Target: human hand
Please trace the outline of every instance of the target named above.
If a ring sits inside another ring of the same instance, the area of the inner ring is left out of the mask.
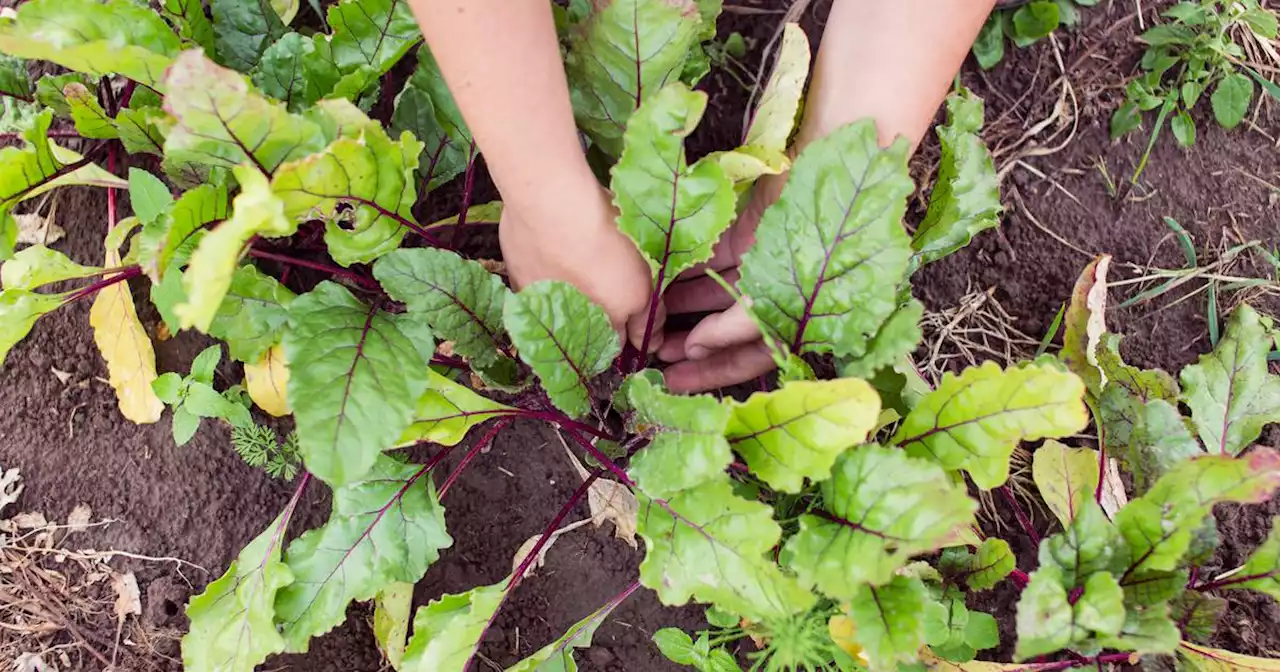
[[[606,190],[593,182],[580,187],[556,191],[552,202],[537,202],[519,207],[504,207],[499,226],[499,240],[509,276],[517,289],[540,280],[558,280],[569,282],[605,309],[614,328],[637,348],[641,347],[648,315],[652,281],[651,271],[635,246],[615,225],[617,213]],[[650,344],[651,351],[662,344],[662,321],[666,314],[659,309]]]
[[[669,334],[658,352],[659,358],[672,364],[664,373],[668,388],[674,392],[697,392],[741,383],[773,370],[775,363],[758,327],[747,312],[706,270],[716,271],[727,283],[736,284],[742,256],[754,245],[756,227],[763,213],[778,198],[787,177],[783,175],[763,177],[756,185],[746,207],[735,223],[720,240],[710,261],[687,271],[669,288],[663,302],[671,315],[717,311],[705,317],[690,332]]]

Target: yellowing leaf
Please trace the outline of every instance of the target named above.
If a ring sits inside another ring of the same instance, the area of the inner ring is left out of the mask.
[[[1260,658],[1239,654],[1224,650],[1210,648],[1183,641],[1177,651],[1181,662],[1190,663],[1187,669],[1197,672],[1237,672],[1280,671],[1280,660]]]
[[[269,349],[257,363],[245,363],[245,387],[250,397],[257,406],[272,416],[278,417],[289,415],[292,411],[287,399],[286,393],[289,376],[289,371],[282,346],[277,344]]]
[[[830,617],[828,624],[828,633],[834,643],[842,650],[851,657],[861,661],[865,664],[869,662],[863,648],[855,639],[856,628],[852,619],[843,614],[837,614]]]
[[[1107,380],[1098,365],[1097,348],[1102,335],[1106,333],[1105,314],[1107,298],[1107,274],[1111,258],[1109,255],[1101,255],[1086,267],[1077,281],[1065,319],[1065,330],[1062,357],[1068,368],[1083,379],[1094,397],[1099,395]]]
[[[94,332],[94,340],[108,366],[109,382],[115,390],[121,412],[127,419],[140,424],[153,423],[159,420],[165,406],[152,390],[152,383],[157,377],[154,348],[136,313],[132,295],[126,282],[118,282],[99,291],[90,310],[89,322]],[[105,251],[105,267],[116,267],[121,265],[120,251],[109,245]],[[124,221],[116,226],[126,226]]]
[[[512,413],[514,409],[489,399],[458,383],[433,371],[427,370],[428,389],[418,401],[413,422],[397,441],[397,446],[405,446],[422,440],[448,446],[457,445],[473,427],[495,417]]]
[[[381,652],[393,669],[399,669],[403,658],[407,642],[409,620],[411,615],[414,583],[397,582],[383,588],[376,597],[373,630]]]
[[[748,130],[744,144],[776,152],[784,152],[797,118],[801,100],[808,75],[811,58],[809,41],[798,23],[787,23],[783,28],[782,41],[774,68]]]
[[[1032,475],[1043,500],[1065,528],[1075,517],[1083,503],[1094,496],[1098,483],[1098,456],[1095,450],[1087,448],[1071,448],[1052,440],[1047,440],[1042,447],[1036,450],[1033,457]]]
[[[926,648],[921,651],[919,660],[929,672],[996,672],[1007,671],[1011,672],[1020,671],[1024,672],[1028,669],[1026,664],[1006,664],[981,661],[975,661],[959,663],[941,659]]]

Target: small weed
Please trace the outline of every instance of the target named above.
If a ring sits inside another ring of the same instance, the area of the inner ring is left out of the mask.
[[[981,31],[972,49],[974,55],[982,69],[991,69],[1004,59],[1006,38],[1018,47],[1030,46],[1063,26],[1072,28],[1080,21],[1077,6],[1095,6],[1099,0],[1039,0],[1020,7],[993,12]]]

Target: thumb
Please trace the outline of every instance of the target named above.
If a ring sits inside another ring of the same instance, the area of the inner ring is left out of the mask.
[[[690,332],[685,347],[686,356],[691,360],[705,359],[715,351],[761,339],[761,332],[743,304],[739,303],[723,312],[707,316]]]
[[[647,305],[645,310],[630,317],[627,321],[625,326],[627,338],[636,349],[643,347],[644,336],[649,320],[650,309]],[[667,313],[665,305],[659,300],[650,333],[648,348],[649,352],[644,354],[652,354],[662,345],[664,338],[664,329]]]

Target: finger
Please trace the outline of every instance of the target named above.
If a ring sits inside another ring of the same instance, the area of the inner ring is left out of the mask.
[[[692,360],[706,359],[714,351],[751,342],[762,338],[759,329],[742,304],[737,304],[723,312],[711,315],[703,319],[690,333],[686,343],[686,356]]]
[[[628,340],[635,348],[640,349],[643,345],[644,337],[649,316],[648,310],[641,313],[634,315],[626,322],[625,333]],[[650,332],[649,345],[649,355],[657,351],[664,341],[664,333],[663,329],[666,320],[667,310],[663,304],[659,303]]]
[[[768,372],[776,366],[763,340],[718,351],[709,358],[699,361],[684,361],[668,367],[664,372],[667,388],[674,393],[692,393],[721,388],[744,382]]]
[[[662,361],[670,363],[678,362],[686,360],[685,345],[689,332],[681,332],[667,335],[665,341],[657,352],[658,358]]]
[[[672,284],[664,298],[667,307],[672,314],[680,314],[715,311],[722,311],[733,305],[734,299],[714,278],[707,276]],[[732,285],[737,283],[739,276],[737,268],[723,272],[722,276],[725,281]]]

